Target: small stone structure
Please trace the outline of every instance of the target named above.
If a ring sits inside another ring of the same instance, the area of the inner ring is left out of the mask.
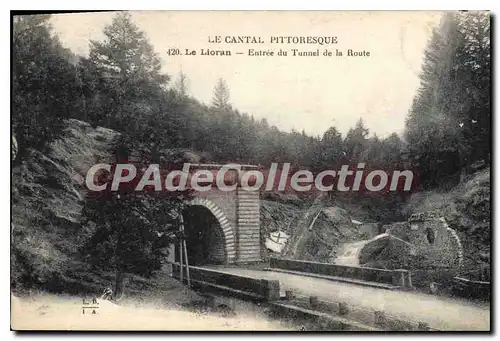
[[[417,253],[420,257],[423,267],[438,268],[458,269],[461,265],[463,257],[463,248],[460,240],[456,232],[448,226],[444,218],[441,217],[438,212],[431,211],[422,213],[414,214],[409,218],[407,224],[393,224],[387,232],[398,237],[414,246]]]
[[[335,260],[335,264],[355,266],[361,265],[373,267],[402,268],[439,268],[456,271],[460,268],[463,258],[463,247],[457,232],[449,227],[444,219],[435,211],[412,215],[407,222],[399,222],[383,226],[384,233],[379,234],[370,239],[346,244]]]

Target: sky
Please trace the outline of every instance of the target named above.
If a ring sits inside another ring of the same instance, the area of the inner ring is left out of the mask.
[[[384,137],[393,132],[401,133],[404,129],[405,118],[420,83],[418,78],[425,48],[434,27],[438,25],[442,13],[417,11],[411,12],[271,12],[136,11],[131,13],[133,20],[146,35],[162,61],[162,70],[176,80],[181,69],[187,75],[190,95],[210,105],[214,86],[220,77],[226,81],[230,90],[230,102],[234,108],[253,115],[257,119],[264,118],[283,131],[303,130],[310,135],[322,135],[332,125],[345,134],[361,117],[371,133]],[[64,45],[79,55],[88,55],[90,40],[104,40],[103,28],[111,22],[114,12],[59,14],[53,16],[51,24]],[[273,44],[269,43],[271,36],[320,36],[337,37],[338,44],[321,46],[315,45]],[[264,44],[215,44],[209,42],[209,37],[248,36],[262,37]],[[290,51],[295,48],[302,51],[331,50],[335,56],[336,48],[344,53],[343,57],[293,57]],[[274,50],[275,54],[281,49],[289,52],[286,57],[272,56],[248,56],[248,49]],[[232,56],[201,56],[201,49],[231,50]],[[370,52],[370,57],[346,57],[347,49]],[[168,49],[179,48],[183,56],[168,56]],[[197,55],[185,55],[186,49],[195,50]]]

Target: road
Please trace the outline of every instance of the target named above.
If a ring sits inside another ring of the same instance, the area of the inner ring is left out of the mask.
[[[490,330],[490,308],[488,303],[482,304],[461,299],[456,299],[441,297],[419,293],[394,290],[386,290],[346,283],[336,282],[328,280],[278,272],[239,268],[217,268],[217,270],[239,275],[265,279],[279,280],[283,290],[291,290],[296,294],[308,296],[314,295],[323,300],[335,302],[344,302],[359,308],[385,311],[387,315],[414,322],[427,322],[433,328],[441,330]]]

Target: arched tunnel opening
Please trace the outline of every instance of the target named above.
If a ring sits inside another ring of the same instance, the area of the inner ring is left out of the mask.
[[[194,205],[187,207],[183,213],[186,242],[187,255],[189,265],[198,266],[224,264],[226,260],[225,240],[223,231],[217,219],[207,207]],[[176,245],[176,262],[179,262],[179,247]]]

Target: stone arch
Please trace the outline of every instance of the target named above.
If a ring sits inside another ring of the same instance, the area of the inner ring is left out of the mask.
[[[227,260],[227,262],[232,262],[236,259],[236,254],[235,237],[232,226],[223,210],[211,200],[204,198],[197,197],[188,202],[189,206],[202,206],[206,208],[214,215],[218,222],[222,230],[224,238],[225,244],[225,249]]]

